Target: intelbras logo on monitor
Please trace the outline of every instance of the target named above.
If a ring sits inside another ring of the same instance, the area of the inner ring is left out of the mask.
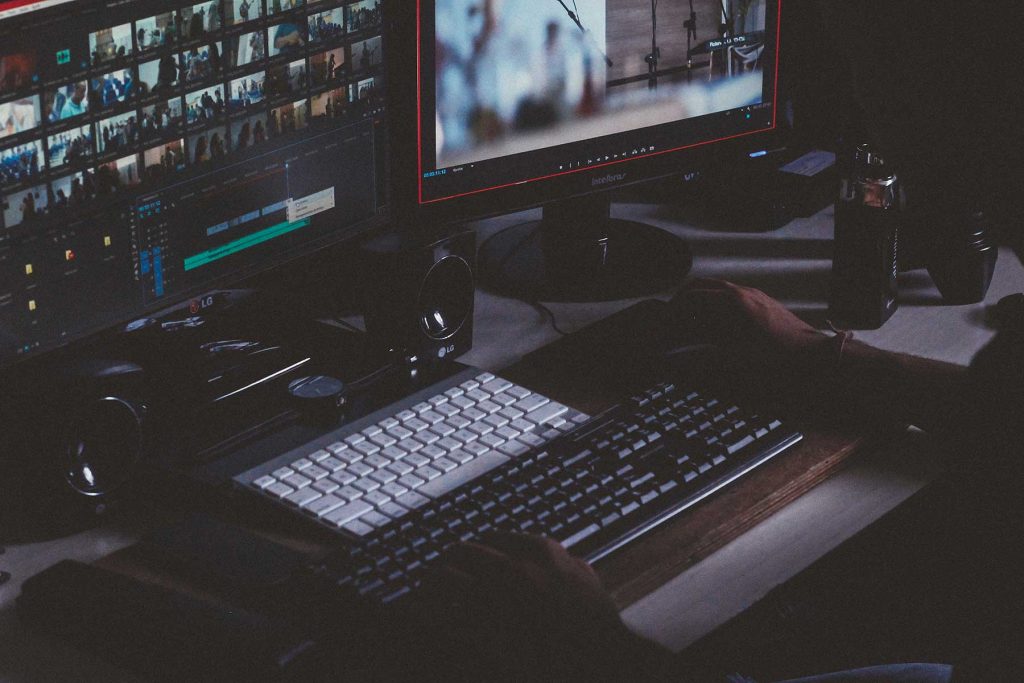
[[[619,174],[609,174],[602,176],[592,178],[591,183],[592,187],[598,187],[621,182],[626,180],[628,173],[621,173]]]

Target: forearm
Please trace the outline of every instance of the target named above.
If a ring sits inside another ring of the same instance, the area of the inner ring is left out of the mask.
[[[844,344],[840,354],[838,342],[831,344],[836,402],[845,402],[860,415],[870,420],[912,425],[940,437],[959,437],[975,427],[978,404],[967,367],[881,350],[857,341],[851,341]]]

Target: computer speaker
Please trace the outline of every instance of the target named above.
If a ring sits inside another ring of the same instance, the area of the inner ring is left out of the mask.
[[[0,485],[0,515],[17,521],[22,532],[64,532],[87,526],[121,499],[137,470],[143,456],[146,413],[142,369],[133,363],[114,361],[75,362],[72,367],[59,369],[12,401],[0,407],[0,458],[6,474]],[[4,529],[3,533],[10,534],[14,529]]]
[[[431,364],[461,356],[472,348],[475,283],[476,236],[474,231],[460,231],[441,235],[394,233],[374,238],[363,245],[361,271],[363,315],[367,332],[373,340],[412,365]]]

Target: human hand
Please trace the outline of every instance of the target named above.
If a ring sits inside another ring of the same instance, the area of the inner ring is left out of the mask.
[[[459,673],[467,681],[477,674],[491,680],[566,680],[580,677],[597,678],[624,667],[637,671],[659,662],[664,652],[630,632],[621,620],[615,605],[591,567],[551,540],[532,536],[502,534],[489,537],[486,543],[470,543],[451,550],[444,566],[423,586],[436,604],[448,605],[448,615],[442,618],[447,641],[461,639],[460,651],[474,653],[458,663]],[[470,676],[466,667],[477,667]]]
[[[783,305],[760,290],[720,280],[699,278],[691,281],[672,299],[671,307],[680,324],[689,326],[700,341],[742,352],[749,357],[761,359],[774,357],[783,360],[809,359],[828,347],[829,338],[786,309]]]

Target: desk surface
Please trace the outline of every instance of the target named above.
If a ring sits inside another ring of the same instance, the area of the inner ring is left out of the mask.
[[[928,484],[943,469],[923,435],[908,433],[903,439],[868,454],[748,532],[624,610],[624,617],[634,629],[678,650],[715,629]],[[647,222],[687,237],[695,253],[695,275],[724,278],[761,288],[816,325],[824,325],[831,258],[831,211],[827,211],[770,234],[709,232],[692,229],[672,207],[633,205],[616,207],[616,215]],[[101,663],[62,644],[50,642],[23,632],[14,615],[14,601],[24,580],[65,557],[91,562],[134,542],[147,527],[145,520],[105,527],[57,541],[8,547],[0,559],[0,569],[12,573],[12,580],[0,588],[0,681],[77,680],[131,680]],[[863,340],[880,347],[965,365],[994,334],[986,323],[986,307],[1005,295],[1024,290],[1024,268],[1013,253],[1004,251],[985,306],[946,307],[925,273],[910,273],[903,276],[900,311],[882,330],[857,335]],[[474,349],[462,360],[485,369],[499,371],[558,338],[545,315],[528,304],[478,291]],[[550,305],[562,328],[572,332],[632,304],[634,300],[608,303]],[[528,214],[500,218],[479,225],[481,239],[505,226],[534,217]]]

